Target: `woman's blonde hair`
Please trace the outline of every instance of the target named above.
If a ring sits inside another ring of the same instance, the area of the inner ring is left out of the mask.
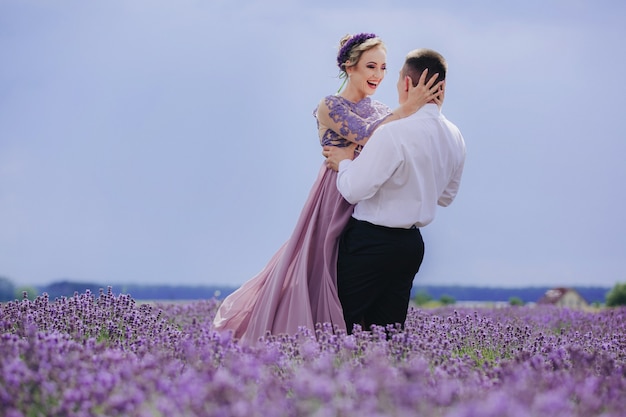
[[[382,47],[386,51],[385,43],[379,37],[374,34],[361,33],[354,35],[347,34],[340,40],[339,47],[339,52],[337,58],[338,66],[341,72],[340,74],[340,78],[347,76],[346,69],[355,66],[364,52],[378,46]]]

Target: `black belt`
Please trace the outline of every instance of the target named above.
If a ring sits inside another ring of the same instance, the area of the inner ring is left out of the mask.
[[[415,224],[411,225],[412,226],[407,229],[408,228],[397,228],[379,225],[363,220],[360,220],[353,217],[351,217],[350,220],[355,222],[364,223],[370,226],[378,228],[390,229],[403,230],[415,230],[420,228]]]

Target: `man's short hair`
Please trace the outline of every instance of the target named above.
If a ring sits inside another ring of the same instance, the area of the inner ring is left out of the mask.
[[[431,49],[422,48],[411,51],[407,54],[403,70],[405,75],[410,76],[414,86],[417,84],[422,73],[425,69],[428,69],[427,80],[433,75],[437,73],[439,74],[436,82],[442,81],[446,79],[447,65],[446,61],[441,54]]]

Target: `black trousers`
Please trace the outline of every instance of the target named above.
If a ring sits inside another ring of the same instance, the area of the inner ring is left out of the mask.
[[[352,333],[354,324],[360,324],[364,330],[369,330],[372,325],[399,324],[403,326],[406,319],[412,284],[424,257],[424,243],[419,229],[399,229],[380,226],[351,218],[340,237],[337,272],[338,293],[347,327],[348,333]]]

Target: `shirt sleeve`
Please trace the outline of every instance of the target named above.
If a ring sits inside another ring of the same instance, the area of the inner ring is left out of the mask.
[[[336,97],[332,96],[328,96],[323,99],[316,112],[316,116],[319,122],[328,129],[334,131],[337,135],[355,143],[360,143],[369,138],[375,130],[390,114],[375,114],[381,117],[372,117],[366,118],[362,117],[353,111]]]
[[[345,160],[340,162],[337,180],[337,188],[345,199],[352,204],[371,198],[379,189],[393,174],[401,162],[400,154],[385,124],[379,128],[372,136],[357,159],[353,160]]]
[[[463,170],[464,166],[464,158],[456,169],[448,184],[440,196],[437,202],[439,206],[446,207],[452,203],[456,196],[458,192],[461,180]]]

